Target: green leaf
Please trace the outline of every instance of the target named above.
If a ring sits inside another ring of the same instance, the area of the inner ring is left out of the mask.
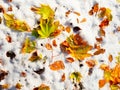
[[[80,82],[80,81],[82,77],[81,73],[77,72],[74,72],[70,74],[70,79],[74,81],[75,79],[75,82]]]
[[[30,31],[30,28],[26,22],[16,19],[13,14],[4,14],[5,23],[7,26],[8,27],[14,30],[19,31]]]

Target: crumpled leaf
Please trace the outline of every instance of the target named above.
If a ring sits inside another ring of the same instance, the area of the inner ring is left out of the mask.
[[[28,38],[26,38],[22,46],[21,53],[30,53],[36,49],[35,46],[36,46],[36,42],[34,41],[30,41],[30,39]]]
[[[5,79],[5,78],[8,74],[8,72],[0,69],[0,83],[1,81],[1,80]]]
[[[104,78],[103,80],[99,80],[99,87],[101,88],[106,84],[106,80]]]
[[[67,41],[62,42],[60,45],[61,50],[66,53],[68,54],[72,54],[70,55],[72,56],[78,60],[82,60],[87,57],[91,56],[91,54],[87,52],[90,51],[92,48],[92,46],[88,45],[89,44],[78,35],[80,34],[75,34],[77,35],[71,35],[65,40]]]
[[[110,86],[111,90],[119,90],[120,88],[120,86],[116,85],[112,85]]]
[[[80,82],[80,81],[82,77],[81,73],[79,72],[74,72],[70,74],[70,79],[76,82]]]
[[[59,60],[60,61],[55,61],[55,62],[49,65],[50,69],[54,71],[60,70],[65,68],[63,61]]]
[[[40,36],[42,38],[46,38],[50,36],[55,36],[56,34],[52,34],[57,30],[58,30],[59,22],[60,21],[55,21],[54,18],[54,11],[47,5],[41,5],[41,7],[34,7],[33,6],[32,11],[34,11],[39,14],[41,15],[40,22],[39,26],[36,28],[34,28],[33,32],[32,30],[32,35],[36,36],[34,37],[39,37]],[[58,34],[57,32],[57,36]]]
[[[54,16],[54,11],[49,7],[51,6],[47,5],[41,4],[41,7],[32,7],[31,10],[35,12],[36,12],[36,13],[41,15],[43,19],[53,18]]]
[[[8,27],[14,30],[19,31],[30,31],[30,28],[28,24],[24,21],[19,20],[15,18],[13,14],[7,14],[5,13],[4,15],[5,23],[7,26]]]

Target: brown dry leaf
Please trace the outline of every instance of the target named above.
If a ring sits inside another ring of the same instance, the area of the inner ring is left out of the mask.
[[[67,59],[66,57],[66,61],[70,63],[74,62],[74,59],[72,57],[68,57]]]
[[[70,33],[71,29],[68,25],[65,29],[66,31],[66,32]]]
[[[64,82],[66,77],[65,78],[65,73],[64,73],[61,78],[61,81]]]
[[[61,51],[66,53],[70,53],[69,50],[66,49],[69,48],[69,43],[66,41],[65,41],[61,43],[60,46]]]
[[[65,14],[66,17],[68,17],[68,16],[71,12],[69,9]]]
[[[105,36],[105,31],[102,29],[100,29],[100,36]]]
[[[57,45],[56,40],[53,40],[52,43],[53,46],[56,47],[57,47]]]
[[[113,60],[113,56],[110,54],[108,58],[108,59],[111,63]]]
[[[80,13],[75,11],[73,13],[77,15],[78,16],[80,16]]]
[[[5,13],[5,10],[1,4],[0,7],[0,12]]]
[[[96,41],[100,43],[104,40],[103,39],[101,36],[100,38],[96,38]]]
[[[92,9],[89,11],[89,15],[93,15],[94,13]]]
[[[12,2],[12,0],[7,0],[7,2]]]
[[[106,80],[104,78],[103,80],[99,80],[99,87],[101,88],[106,84]]]
[[[87,64],[89,68],[93,68],[96,64],[96,61],[94,60],[89,60],[85,62],[87,63],[85,64]]]
[[[94,51],[94,55],[96,55],[103,54],[105,51],[105,49],[98,49],[95,53]]]
[[[12,39],[10,35],[8,35],[7,34],[6,39],[10,44],[12,41]]]
[[[45,45],[46,49],[51,50],[52,50],[52,45],[50,43],[46,43]]]
[[[13,10],[11,5],[10,7],[9,5],[8,10],[8,11],[12,11]]]
[[[99,27],[102,29],[107,26],[109,25],[109,20],[108,19],[104,19],[100,24]]]
[[[86,20],[88,19],[84,18],[79,22],[82,23],[88,21]]]
[[[52,64],[49,65],[50,69],[54,71],[60,70],[65,68],[63,61],[59,60],[57,61],[56,61]]]
[[[118,26],[117,29],[117,31],[120,31],[120,26]]]
[[[96,44],[94,44],[94,48],[96,49],[100,49],[100,45]]]
[[[18,89],[21,89],[22,87],[23,86],[19,83],[17,83],[15,87]]]
[[[0,69],[0,81],[6,78],[4,77],[8,75],[8,72],[5,71]]]
[[[33,52],[31,57],[28,59],[32,62],[33,62],[37,60],[41,59],[41,58],[38,54],[36,50],[35,52]]]
[[[20,75],[22,77],[26,77],[28,75],[24,72],[21,72]]]

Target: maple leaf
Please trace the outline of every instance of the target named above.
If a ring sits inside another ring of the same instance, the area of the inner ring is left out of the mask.
[[[58,31],[59,21],[55,21],[54,18],[54,11],[47,5],[41,5],[41,7],[34,7],[33,6],[32,11],[34,11],[39,14],[41,15],[39,27],[35,28],[32,32],[33,35],[37,37],[41,36],[39,37],[43,38],[46,38],[50,36],[55,36],[56,34],[53,35],[52,35],[57,29]],[[58,34],[57,32],[57,36]]]
[[[14,30],[19,31],[30,31],[30,28],[28,24],[24,21],[19,20],[15,18],[13,14],[7,14],[5,13],[4,15],[5,23],[7,26],[8,27]]]
[[[81,73],[79,72],[74,72],[70,74],[70,79],[75,81],[76,82],[80,82],[80,81],[82,77]]]
[[[60,47],[61,45],[61,50],[69,54],[71,54],[71,56],[72,56],[78,60],[82,60],[87,57],[91,56],[91,54],[87,52],[90,51],[92,48],[92,46],[88,45],[88,43],[82,39],[83,38],[78,35],[80,34],[75,34],[77,35],[71,35],[66,39],[67,40],[62,43],[61,43]],[[65,46],[66,45],[68,46]]]
[[[36,42],[34,41],[30,41],[30,39],[28,38],[26,38],[22,46],[21,53],[30,53],[35,50],[35,48]]]

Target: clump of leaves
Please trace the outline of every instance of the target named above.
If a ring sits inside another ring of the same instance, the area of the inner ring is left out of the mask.
[[[22,46],[21,53],[30,53],[36,49],[36,48],[35,45],[36,47],[36,42],[34,41],[30,41],[30,39],[28,38],[26,38]]]
[[[60,47],[62,51],[66,53],[71,54],[71,56],[72,56],[77,59],[80,60],[82,60],[86,58],[87,57],[91,56],[91,54],[87,52],[90,51],[92,48],[92,46],[90,45],[84,40],[82,38],[79,34],[75,34],[74,36],[73,34],[69,36],[65,41],[60,44]]]
[[[54,14],[55,16],[54,11],[49,7],[51,6],[45,5],[41,5],[41,7],[33,7],[30,9],[36,13],[41,15],[40,22],[38,27],[33,29],[32,34],[33,35],[36,37],[45,38],[52,36],[54,36],[54,34],[52,33],[56,32],[57,29],[58,31],[59,21],[55,21],[54,18]]]
[[[109,83],[110,85],[111,90],[117,90],[120,89],[119,82],[120,84],[120,70],[119,72],[120,68],[120,63],[117,63],[115,67],[114,68],[110,68],[110,67],[102,69],[104,70],[104,77],[103,81],[105,81],[105,83]],[[98,85],[103,87],[105,85]],[[101,84],[103,83],[98,83]],[[100,86],[100,88],[101,88],[101,87]],[[116,88],[117,88],[118,89],[116,89]]]
[[[80,81],[82,77],[81,73],[79,72],[73,72],[70,74],[70,78],[72,81],[79,82],[80,82]]]
[[[14,30],[19,31],[30,31],[30,28],[28,24],[24,21],[19,20],[15,18],[13,14],[7,14],[5,13],[4,15],[5,23],[7,26],[8,27]]]

